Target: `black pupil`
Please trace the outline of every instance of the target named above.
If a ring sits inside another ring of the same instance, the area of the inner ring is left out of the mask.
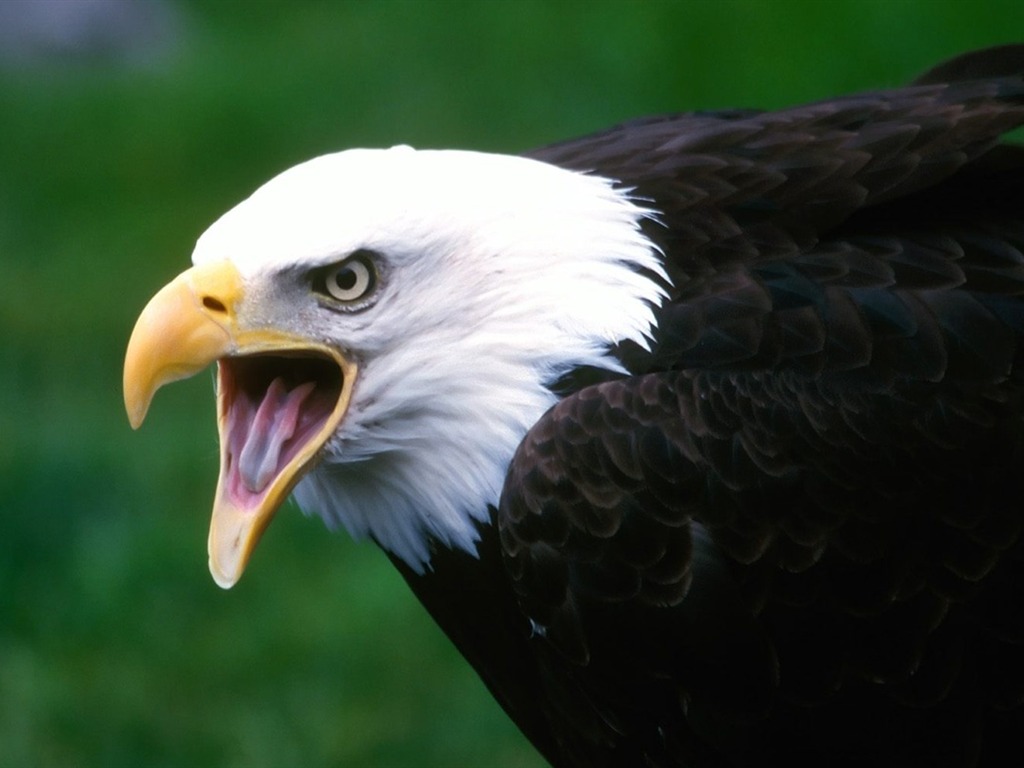
[[[348,291],[355,287],[358,278],[355,271],[347,266],[338,271],[336,278],[336,283],[338,287],[344,291]]]

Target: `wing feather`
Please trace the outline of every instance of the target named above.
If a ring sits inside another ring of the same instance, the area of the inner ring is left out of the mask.
[[[846,764],[974,765],[990,746],[1024,726],[1024,614],[1020,499],[1024,493],[1021,354],[1024,326],[1024,149],[995,145],[1002,133],[1024,123],[1024,46],[970,55],[932,70],[911,87],[772,112],[690,113],[627,123],[597,135],[536,150],[533,158],[615,179],[661,213],[647,232],[664,252],[672,286],[649,352],[624,343],[618,351],[632,375],[571,390],[527,435],[510,468],[497,518],[506,565],[552,698],[565,706],[548,717],[565,724],[565,754],[584,755],[579,764],[673,764],[686,758],[710,765],[795,759]]]

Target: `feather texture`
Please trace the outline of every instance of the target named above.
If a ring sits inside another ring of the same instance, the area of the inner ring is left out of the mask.
[[[528,433],[511,464],[495,523],[481,544],[481,562],[503,555],[515,600],[505,609],[523,618],[511,657],[529,659],[528,692],[506,689],[500,663],[438,616],[511,714],[555,766],[672,765],[988,766],[1020,760],[1024,712],[1024,624],[1020,498],[1024,493],[1020,354],[1024,321],[1024,150],[995,144],[1002,133],[1024,123],[1024,48],[1010,47],[941,65],[911,87],[774,112],[693,113],[639,121],[530,153],[544,161],[614,179],[657,211],[661,225],[644,226],[663,253],[671,283],[668,300],[658,308],[651,351],[625,341],[616,350],[631,375],[566,378],[561,399]],[[448,556],[438,552],[437,573],[409,583],[436,613]]]

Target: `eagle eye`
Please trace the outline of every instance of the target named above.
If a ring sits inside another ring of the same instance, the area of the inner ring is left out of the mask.
[[[375,289],[378,277],[377,269],[370,253],[358,252],[342,261],[318,271],[314,283],[314,289],[338,302],[349,304],[365,298]]]

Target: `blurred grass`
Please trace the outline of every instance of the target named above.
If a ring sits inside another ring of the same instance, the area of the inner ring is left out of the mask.
[[[515,151],[651,112],[734,106],[778,106],[862,88],[898,84],[949,54],[1024,36],[1024,13],[1018,1],[665,2],[182,2],[181,39],[170,55],[134,70],[99,61],[0,72],[0,726],[0,766],[534,766],[540,762],[412,598],[384,558],[369,545],[356,545],[288,509],[279,516],[239,587],[224,594],[205,573],[205,526],[217,468],[210,380],[203,376],[161,392],[143,432],[131,434],[120,406],[120,356],[135,316],[152,292],[186,265],[193,241],[209,222],[273,173],[312,155],[351,146],[398,143]]]

